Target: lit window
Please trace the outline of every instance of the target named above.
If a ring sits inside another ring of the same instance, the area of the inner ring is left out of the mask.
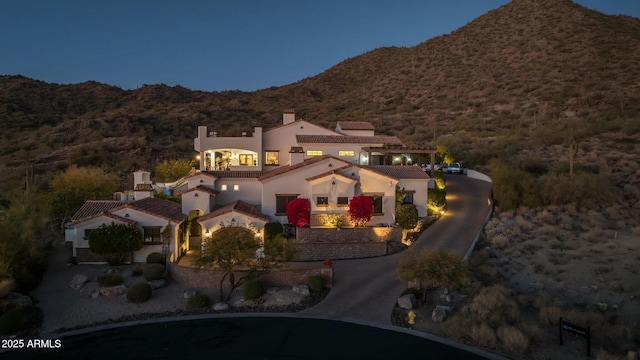
[[[240,190],[239,189],[239,185],[238,184],[234,184],[233,186],[233,190],[236,191]]]
[[[317,206],[327,206],[328,204],[328,197],[324,196],[326,197],[317,197],[317,202],[316,200]]]
[[[353,152],[355,151],[345,150],[340,150],[338,154],[341,157],[353,157],[355,153]]]
[[[279,151],[266,151],[265,154],[265,165],[270,166],[275,166],[279,165]]]
[[[239,163],[240,165],[249,166],[253,166],[253,155],[249,154],[240,154],[239,157]]]
[[[221,191],[227,191],[227,186],[226,184],[222,184],[221,187]]]
[[[323,154],[322,150],[307,150],[306,155],[309,156],[319,156],[323,155]]]

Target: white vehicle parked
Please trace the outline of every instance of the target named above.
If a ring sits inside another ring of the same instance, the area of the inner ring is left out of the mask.
[[[452,165],[444,165],[446,166],[442,168],[443,172],[449,174],[462,174],[463,172],[460,163],[456,163]]]

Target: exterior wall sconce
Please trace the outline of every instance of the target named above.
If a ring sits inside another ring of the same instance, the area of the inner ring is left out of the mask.
[[[208,230],[206,230],[205,235],[206,237],[210,237],[211,236],[211,232]]]

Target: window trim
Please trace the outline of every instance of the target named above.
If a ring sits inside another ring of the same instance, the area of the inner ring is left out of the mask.
[[[265,166],[279,166],[279,155],[280,151],[278,150],[265,150]],[[268,153],[275,153],[275,163],[269,163],[268,158]]]
[[[292,200],[299,197],[299,194],[275,194],[276,200],[275,216],[286,216],[286,203],[287,203]],[[293,198],[288,200],[282,205],[285,206],[284,212],[278,212],[278,197],[291,197]]]
[[[404,191],[405,195],[402,200],[402,204],[414,204],[414,202],[415,190],[406,190]],[[406,199],[409,194],[411,197],[411,202],[407,202]]]
[[[144,226],[142,227],[143,233],[143,244],[146,245],[155,245],[162,244],[162,239],[161,226]],[[152,241],[146,241],[148,237],[147,234],[148,231],[153,231],[153,234],[149,234]],[[153,241],[155,237],[156,233],[157,230],[157,241]]]
[[[341,207],[348,207],[349,205],[349,197],[347,196],[338,196],[336,199],[336,206]],[[341,198],[346,199],[346,202],[344,203],[340,203],[340,200]]]
[[[328,207],[329,205],[329,197],[327,196],[317,196],[316,199],[316,206],[319,207]],[[322,203],[321,204],[321,199],[324,199],[324,202]]]
[[[363,195],[372,198],[372,200],[374,204],[374,211],[372,215],[375,216],[380,216],[384,215],[384,209],[383,205],[384,193],[363,193]],[[380,212],[376,212],[376,208],[375,210],[376,205],[374,197],[376,197],[380,198]]]

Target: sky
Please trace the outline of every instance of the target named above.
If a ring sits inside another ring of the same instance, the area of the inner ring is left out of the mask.
[[[194,90],[213,91],[234,90],[251,91],[288,84],[319,74],[345,60],[375,49],[388,46],[411,47],[437,36],[450,33],[485,13],[509,2],[505,0],[248,0],[3,0],[0,4],[0,75],[21,75],[51,83],[68,84],[93,80],[126,89],[135,89],[147,84],[179,85]],[[640,0],[574,0],[579,4],[607,14],[624,14],[640,18]]]

